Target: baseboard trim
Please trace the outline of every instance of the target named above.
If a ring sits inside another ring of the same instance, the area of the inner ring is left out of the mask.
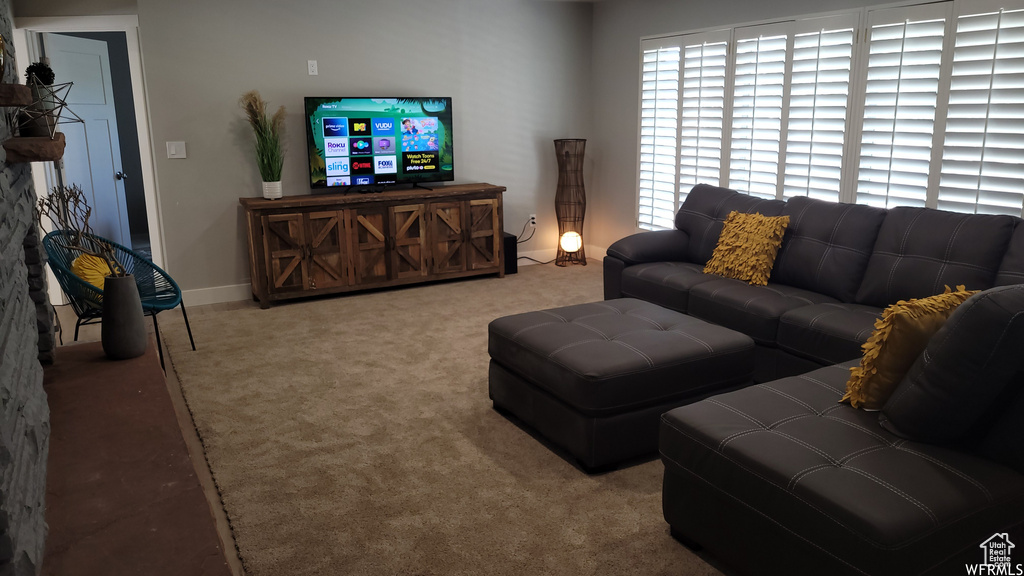
[[[183,299],[187,306],[197,306],[246,300],[252,297],[251,284],[240,284],[188,290],[182,291]],[[517,255],[521,258],[526,256],[542,262],[546,262],[555,258],[556,250],[552,248],[544,250],[522,251]],[[588,245],[586,249],[588,260],[596,260],[600,262],[606,254],[606,248]],[[521,259],[517,261],[520,266],[532,265],[537,263],[530,260]]]
[[[196,306],[226,302],[232,302],[250,299],[252,295],[251,285],[247,283],[243,284],[223,286],[190,290],[186,290],[182,292],[182,296],[187,306]]]

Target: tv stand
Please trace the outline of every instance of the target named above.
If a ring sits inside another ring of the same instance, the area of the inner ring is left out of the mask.
[[[425,186],[418,182],[417,182],[413,184],[412,188],[416,188],[428,190],[432,191],[435,188],[431,187]]]
[[[263,309],[280,300],[490,274],[504,275],[502,187],[482,183],[420,189],[388,190],[372,194],[326,194],[287,196],[274,200],[247,197],[238,199],[246,214],[252,293]]]

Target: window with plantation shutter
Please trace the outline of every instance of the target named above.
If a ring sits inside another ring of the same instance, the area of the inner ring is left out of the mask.
[[[795,34],[792,55],[793,59],[785,153],[783,197],[804,196],[838,202],[842,175],[843,159],[855,23],[855,18],[847,28],[821,28],[816,31]]]
[[[962,15],[957,20],[951,79],[937,205],[941,209],[980,213],[1021,215],[1024,201],[1024,10],[999,9],[988,13]]]
[[[677,177],[678,125],[678,110],[680,67],[680,46],[660,45],[643,50],[641,95],[638,222],[640,228],[651,229],[672,228],[678,197]]]
[[[777,197],[778,182],[779,150],[782,131],[782,118],[787,60],[788,36],[767,30],[753,38],[747,35],[755,30],[743,30],[736,43],[736,54],[731,137],[731,152],[729,156],[729,187],[755,196],[772,199]]]
[[[680,100],[681,121],[680,125],[679,186],[684,193],[699,183],[718,185],[720,181],[727,55],[727,42],[705,42],[689,44],[684,46],[682,89]]]
[[[870,13],[871,20],[860,154],[856,202],[881,207],[926,206],[935,124],[947,6],[931,5],[919,8],[909,15],[907,10],[881,10]]]
[[[1024,0],[950,0],[845,11],[825,16],[811,16],[643,41],[638,219],[641,228],[669,228],[687,192],[697,183],[719,184],[757,197],[782,199],[800,195],[831,201],[855,202],[883,207],[920,206],[963,212],[1024,216]]]

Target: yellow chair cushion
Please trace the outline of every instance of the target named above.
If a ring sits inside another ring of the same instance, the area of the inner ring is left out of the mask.
[[[704,273],[715,274],[748,282],[753,285],[766,285],[789,222],[789,216],[769,217],[756,213],[749,214],[733,211],[727,217],[712,256],[704,268]]]
[[[95,286],[103,291],[105,278],[110,273],[110,270],[105,260],[99,257],[89,254],[81,254],[72,263],[71,269],[74,274],[86,282]]]
[[[875,329],[870,338],[862,346],[864,353],[860,365],[850,369],[852,375],[847,383],[847,391],[840,402],[849,402],[853,407],[879,411],[918,357],[923,352],[932,336],[939,330],[957,306],[979,291],[968,291],[961,285],[952,292],[947,285],[945,293],[921,299],[902,300],[885,309],[881,317],[875,323]]]

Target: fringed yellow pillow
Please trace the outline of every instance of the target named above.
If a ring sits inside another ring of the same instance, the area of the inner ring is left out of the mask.
[[[105,277],[110,274],[110,270],[105,260],[99,257],[89,254],[81,254],[72,263],[71,269],[76,276],[102,290],[104,289]]]
[[[921,299],[901,300],[885,309],[881,317],[875,323],[875,329],[870,338],[862,346],[864,353],[859,366],[851,368],[851,377],[847,383],[847,391],[840,402],[849,402],[853,407],[879,411],[918,357],[923,352],[932,336],[938,331],[957,307],[978,291],[967,291],[962,284],[953,291],[946,285],[945,293]]]
[[[789,222],[789,216],[769,217],[756,213],[751,214],[732,211],[727,217],[712,256],[704,268],[704,273],[715,274],[748,282],[753,285],[766,285]]]

